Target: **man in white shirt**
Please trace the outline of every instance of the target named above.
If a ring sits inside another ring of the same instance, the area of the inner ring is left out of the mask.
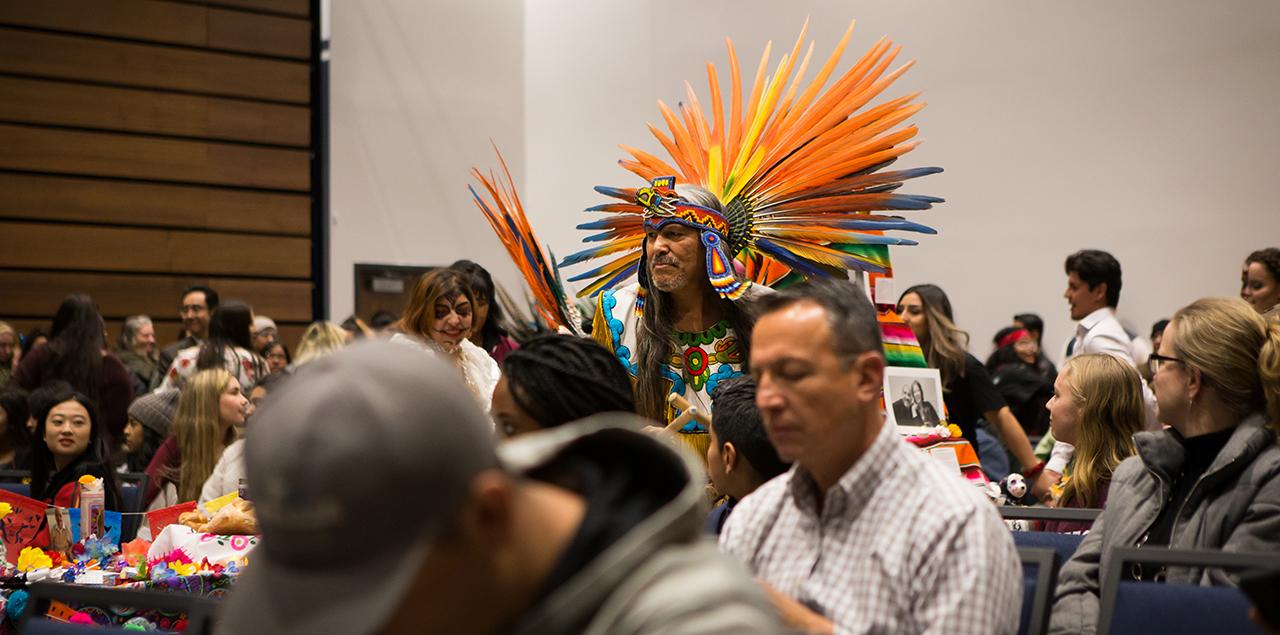
[[[1066,259],[1067,286],[1063,297],[1068,301],[1071,319],[1078,320],[1075,337],[1068,345],[1067,356],[1104,353],[1121,359],[1137,369],[1138,363],[1132,340],[1116,317],[1115,309],[1118,304],[1122,285],[1122,273],[1120,264],[1109,252],[1087,249],[1073,254]],[[1060,475],[1072,457],[1073,447],[1069,444],[1057,442],[1044,470]],[[1146,416],[1145,426],[1149,429],[1156,428],[1154,395],[1144,381],[1143,387]]]
[[[880,400],[885,362],[876,314],[865,293],[845,281],[813,281],[760,299],[749,364],[757,385],[757,402],[768,436],[782,459],[795,462],[792,468],[743,498],[727,521],[720,538],[721,549],[744,562],[763,585],[789,627],[807,633],[1012,633],[1017,630],[1021,597],[1021,569],[1011,536],[993,506],[971,485],[907,443],[884,420]]]

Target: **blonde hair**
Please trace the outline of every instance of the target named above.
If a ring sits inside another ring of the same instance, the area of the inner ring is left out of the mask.
[[[1064,488],[1062,499],[1084,507],[1097,506],[1098,486],[1103,481],[1109,479],[1117,466],[1136,451],[1132,436],[1141,430],[1145,415],[1142,386],[1139,374],[1131,365],[1109,354],[1089,354],[1070,357],[1059,375],[1070,390],[1070,397],[1081,410],[1071,476]]]
[[[173,423],[174,434],[180,450],[181,462],[176,474],[171,471],[163,476],[175,483],[179,501],[195,500],[199,498],[204,483],[212,473],[224,449],[235,440],[237,434],[234,426],[223,427],[220,420],[220,399],[233,377],[226,369],[216,368],[196,372],[183,388]]]
[[[0,321],[0,336],[7,333],[16,335],[16,331],[11,325],[4,321]]]
[[[1263,411],[1273,426],[1280,422],[1280,323],[1268,322],[1242,299],[1203,298],[1178,311],[1170,322],[1175,325],[1174,353],[1186,364],[1202,371],[1207,381],[1215,387],[1222,402],[1241,418],[1253,412]]]
[[[294,357],[294,365],[299,366],[337,351],[346,344],[346,331],[339,325],[329,321],[317,321],[308,326],[301,339]]]

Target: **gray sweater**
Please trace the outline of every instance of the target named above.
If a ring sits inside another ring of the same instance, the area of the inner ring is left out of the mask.
[[[674,466],[683,485],[678,493],[553,591],[525,615],[512,633],[573,633],[591,635],[763,634],[785,632],[758,583],[741,564],[719,551],[714,540],[703,533],[702,526],[707,514],[704,491],[705,473],[693,455],[681,447],[678,460],[665,443],[634,430],[644,423],[636,416],[609,413],[508,442],[500,448],[505,464],[515,472],[537,471],[557,462],[570,446],[589,440],[597,446],[605,442],[640,457],[651,457],[654,468]],[[665,480],[655,473],[652,482]]]
[[[1267,425],[1263,414],[1254,414],[1241,421],[1220,453],[1189,493],[1172,531],[1169,547],[1179,549],[1219,549],[1243,552],[1273,552],[1280,547],[1280,451],[1275,428]],[[1179,473],[1185,458],[1183,447],[1171,433],[1163,430],[1135,434],[1137,455],[1122,462],[1114,472],[1106,508],[1069,562],[1062,568],[1051,618],[1051,633],[1094,633],[1097,627],[1102,571],[1110,565],[1111,548],[1139,546],[1169,498],[1173,481]],[[1191,567],[1169,567],[1166,580],[1170,583],[1209,585],[1234,585],[1234,581],[1220,571]]]

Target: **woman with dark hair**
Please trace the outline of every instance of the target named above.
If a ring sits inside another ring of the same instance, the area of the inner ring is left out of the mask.
[[[560,425],[602,412],[635,412],[635,403],[629,374],[614,355],[593,340],[566,335],[545,335],[529,340],[526,345],[506,356],[502,376],[494,390],[491,413],[500,433],[508,437]]]
[[[33,350],[43,344],[49,342],[49,335],[45,330],[39,327],[34,327],[21,337],[21,355],[25,356]]]
[[[27,422],[30,415],[27,393],[17,388],[0,388],[0,469],[26,469],[29,465],[29,436]]]
[[[496,300],[496,287],[489,272],[477,263],[464,259],[454,263],[448,268],[463,273],[468,277],[475,301],[473,308],[473,329],[470,338],[471,342],[484,349],[500,366],[510,353],[519,347],[505,326],[505,319],[500,305]]]
[[[86,475],[104,479],[105,509],[119,511],[120,499],[111,464],[105,431],[98,421],[96,407],[87,396],[67,386],[63,386],[53,392],[40,410],[34,414],[37,422],[31,456],[31,497],[59,507],[78,507],[79,491],[78,479]]]
[[[899,298],[897,309],[920,343],[929,366],[940,370],[949,422],[954,423],[961,429],[963,437],[977,447],[976,431],[978,420],[984,418],[1008,450],[1022,466],[1023,474],[1033,484],[1032,491],[1038,498],[1047,495],[1052,484],[1050,477],[1043,473],[1044,463],[1037,460],[1023,429],[994,385],[985,367],[967,351],[968,334],[955,325],[950,301],[942,289],[931,283],[908,288]]]
[[[1043,435],[1048,429],[1048,415],[1044,407],[1053,394],[1053,385],[1058,373],[1054,365],[1043,357],[1038,341],[1030,330],[1022,327],[1012,326],[999,330],[994,339],[996,349],[986,362],[986,367],[997,389],[1005,399],[1011,410],[1028,435]]]
[[[283,342],[277,341],[272,341],[266,345],[259,351],[259,355],[263,358],[267,366],[267,375],[273,375],[282,372],[291,365],[293,361],[292,356],[288,348]]]
[[[103,319],[89,296],[76,294],[65,298],[55,315],[48,343],[25,354],[12,379],[13,384],[30,392],[52,380],[65,380],[74,390],[101,406],[102,423],[111,447],[115,447],[123,438],[123,431],[127,421],[127,409],[133,398],[132,378],[119,358],[105,350],[105,329]]]
[[[1266,248],[1251,253],[1246,259],[1242,273],[1241,297],[1267,319],[1280,321],[1280,248]]]
[[[450,269],[436,269],[423,275],[415,286],[400,321],[396,325],[397,334],[392,337],[392,341],[416,344],[439,354],[454,365],[485,411],[489,409],[494,388],[498,382],[500,373],[497,363],[482,349],[470,341],[474,314],[474,294],[465,275]]]
[[[248,306],[240,302],[231,301],[219,305],[214,311],[210,319],[208,339],[198,346],[189,347],[178,352],[161,385],[161,389],[181,388],[197,371],[214,368],[223,368],[235,376],[244,390],[251,390],[259,378],[267,374],[267,363],[252,350],[253,312]]]

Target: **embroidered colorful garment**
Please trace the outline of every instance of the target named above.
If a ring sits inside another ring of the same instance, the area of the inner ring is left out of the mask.
[[[681,395],[692,405],[711,413],[711,393],[720,381],[741,375],[744,362],[741,347],[736,334],[725,320],[700,333],[675,332],[676,348],[660,370],[672,393]],[[603,292],[597,296],[596,311],[593,326],[593,337],[615,355],[634,379],[637,375],[636,340],[640,318],[636,309],[638,285],[632,285]],[[680,430],[684,435],[708,432],[694,420]],[[667,422],[679,415],[679,411],[669,406],[667,414]]]

